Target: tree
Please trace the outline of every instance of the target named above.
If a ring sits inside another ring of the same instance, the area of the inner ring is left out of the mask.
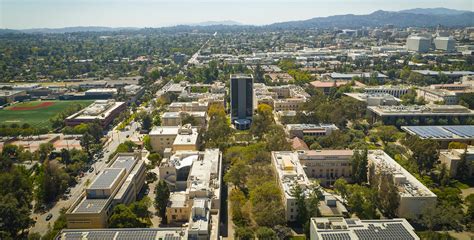
[[[284,215],[285,217],[283,206],[280,200],[280,190],[273,181],[269,181],[261,184],[257,186],[250,190],[250,201],[252,208],[252,213],[254,221],[260,226],[273,227],[277,225],[285,223]]]
[[[51,163],[49,160],[45,160],[42,167],[41,167],[39,176],[37,179],[38,184],[36,196],[38,205],[51,203],[56,200],[58,196],[64,192],[69,185],[70,177],[64,170],[56,165]]]
[[[254,70],[254,78],[255,82],[260,83],[264,83],[265,81],[264,75],[264,71],[260,65],[261,64],[257,64]]]
[[[467,159],[467,147],[462,155],[461,153],[460,159],[457,166],[456,171],[456,176],[457,178],[462,180],[466,180],[470,177],[470,173],[469,172],[471,168],[470,164],[473,164],[468,160]]]
[[[145,197],[140,200],[141,201],[136,201],[131,204],[130,205],[129,207],[131,210],[138,218],[147,219],[149,218],[151,214],[149,210],[148,209],[151,205],[151,201],[149,197]]]
[[[232,132],[232,130],[227,119],[225,111],[222,105],[218,104],[212,104],[209,109],[208,113],[209,117],[209,126],[213,126],[206,131],[204,135],[204,139],[208,148],[215,147],[223,148],[229,144],[229,138]]]
[[[272,109],[269,105],[265,104],[259,104],[257,108],[256,114],[253,118],[252,120],[252,124],[250,128],[250,132],[259,139],[261,139],[265,133],[266,134],[269,131],[274,122],[273,117]]]
[[[240,189],[244,189],[245,187],[245,182],[247,175],[248,169],[247,165],[242,162],[243,161],[239,161],[232,165],[232,167],[225,173],[224,178],[225,182],[229,183],[233,183],[232,184]]]
[[[270,240],[274,239],[278,239],[276,235],[275,231],[270,228],[266,227],[259,227],[256,231],[255,233],[257,238],[260,239]]]
[[[197,126],[198,124],[198,123],[195,117],[189,113],[183,112],[179,114],[182,116],[180,116],[182,120],[181,121],[181,125],[190,124],[192,126]]]
[[[235,229],[234,236],[235,238],[239,240],[250,240],[254,239],[254,233],[250,227],[238,227]]]
[[[232,216],[232,220],[236,226],[247,226],[251,223],[249,213],[244,210],[244,208],[247,202],[245,195],[241,190],[237,188],[233,188],[230,193],[229,202]]]
[[[48,142],[49,143],[43,143],[39,145],[39,157],[41,162],[42,162],[49,158],[50,153],[54,150],[54,148],[53,144]]]
[[[29,216],[30,214],[30,209],[26,206],[22,204],[17,200],[13,194],[9,194],[5,195],[0,195],[0,232],[8,233],[5,235],[13,239],[17,239],[19,233],[29,228],[34,222]],[[7,239],[7,237],[4,238]]]
[[[405,139],[404,144],[411,150],[413,159],[414,159],[417,165],[419,173],[425,173],[431,171],[435,163],[438,159],[438,149],[439,145],[436,141],[427,139],[421,139],[415,136],[409,136]]]
[[[396,137],[399,132],[397,128],[394,126],[389,125],[385,125],[377,128],[377,136],[381,139],[384,144],[387,144],[388,142],[392,142],[396,141]]]
[[[109,227],[114,228],[140,228],[147,227],[146,223],[141,222],[137,215],[133,212],[130,208],[123,204],[119,204],[114,207],[112,214],[109,219]]]
[[[286,134],[284,130],[281,126],[274,124],[273,124],[270,129],[268,133],[265,136],[265,140],[268,151],[287,151],[291,150],[291,146],[286,137]]]
[[[343,178],[340,178],[336,180],[334,184],[334,188],[336,191],[336,192],[340,194],[343,199],[346,199],[347,195],[348,195],[347,190],[348,192],[347,185],[348,185],[347,181]]]
[[[92,136],[88,133],[86,133],[81,137],[80,142],[80,144],[82,148],[88,155],[89,159],[92,159],[92,155],[91,146],[92,145],[94,140]]]
[[[398,192],[399,192],[397,187],[394,182],[392,174],[381,174],[380,177],[378,189],[378,194],[380,209],[384,213],[385,217],[392,218],[396,217],[400,201]]]
[[[160,163],[162,159],[161,155],[158,153],[152,153],[148,156],[148,160],[150,160],[152,165],[154,166],[158,166]]]
[[[170,195],[170,191],[168,185],[164,180],[160,180],[157,185],[155,191],[156,196],[155,199],[155,203],[158,213],[158,215],[164,220],[162,221],[166,221],[166,207],[168,203]]]
[[[61,148],[61,162],[66,165],[70,164],[71,162],[71,156],[69,150],[63,148],[62,150]]]
[[[354,153],[352,157],[352,172],[353,180],[357,183],[362,183],[367,182],[367,169],[368,165],[367,154],[367,149],[365,148],[363,149],[358,149],[354,150]]]
[[[295,198],[296,207],[297,211],[296,222],[297,223],[302,226],[308,221],[308,213],[305,200],[305,195],[304,191],[298,183],[296,180],[293,184],[291,190],[290,188],[290,193],[293,198]]]
[[[151,130],[152,124],[152,119],[150,115],[146,114],[142,119],[142,128],[148,132]]]

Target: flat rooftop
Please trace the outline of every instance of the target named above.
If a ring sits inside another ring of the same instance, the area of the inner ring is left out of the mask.
[[[403,116],[408,115],[421,116],[425,115],[434,116],[441,115],[470,116],[474,116],[474,111],[460,105],[423,105],[405,106],[399,105],[401,106],[372,106],[366,107],[371,111],[376,114],[380,116]]]
[[[277,176],[280,180],[282,191],[284,192],[286,199],[293,199],[291,192],[292,187],[295,182],[301,186],[305,189],[310,185],[310,181],[304,171],[303,167],[300,162],[296,153],[289,151],[282,151],[280,152],[272,152],[272,160],[276,170]]]
[[[345,219],[341,217],[333,217],[331,218],[311,218],[311,228],[315,229],[319,239],[338,240],[362,240],[385,239],[410,240],[418,240],[419,238],[414,231],[414,228],[410,225],[406,219],[369,220],[349,219]]]
[[[110,168],[125,168],[127,173],[131,173],[130,172],[138,161],[138,159],[134,156],[136,155],[127,155],[119,154],[110,166]]]
[[[187,239],[185,229],[177,228],[125,228],[121,229],[64,229],[57,235],[56,240],[81,240],[86,239],[93,240],[91,239],[99,240],[130,240],[134,239],[147,240],[182,240]]]
[[[231,74],[230,77],[232,79],[253,79],[253,76],[250,74]]]
[[[102,212],[106,205],[107,205],[110,198],[104,199],[89,199],[84,197],[83,199],[76,207],[72,212],[73,213],[98,213]]]
[[[75,114],[72,115],[67,118],[70,119],[104,119],[110,115],[114,110],[125,104],[124,102],[116,102],[112,100],[98,100],[93,103],[84,109]]]
[[[456,125],[454,126],[402,126],[401,129],[410,134],[415,135],[423,139],[446,140],[474,140],[474,125]]]
[[[123,168],[105,168],[99,175],[92,183],[88,188],[89,189],[107,189],[111,188],[114,183],[120,178],[120,176],[124,170]]]
[[[387,171],[394,175],[392,177],[396,178],[395,182],[398,187],[400,196],[405,197],[432,197],[436,198],[436,195],[432,192],[418,180],[414,176],[401,166],[393,159],[382,150],[369,150],[368,156],[369,162],[371,162],[375,165],[375,169],[382,171]]]
[[[333,124],[286,124],[287,131],[288,130],[310,130],[319,129],[329,129],[338,130],[337,126]]]
[[[176,135],[178,134],[179,126],[156,126],[150,131],[149,135]]]

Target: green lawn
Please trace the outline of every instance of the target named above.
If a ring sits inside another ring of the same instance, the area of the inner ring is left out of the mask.
[[[49,119],[73,104],[78,103],[83,104],[85,107],[93,102],[92,100],[63,101],[58,101],[54,100],[52,101],[48,100],[46,101],[35,101],[20,103],[16,104],[5,109],[0,110],[0,125],[5,125],[9,126],[13,123],[17,123],[21,126],[22,124],[27,123],[34,127],[41,128],[49,128],[51,127]],[[38,109],[22,110],[10,110],[11,108],[20,107],[33,107],[38,105],[43,102],[53,102],[54,104],[50,106],[43,107]]]

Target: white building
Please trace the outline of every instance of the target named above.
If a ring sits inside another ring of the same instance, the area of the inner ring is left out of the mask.
[[[399,191],[399,197],[400,199],[397,214],[400,217],[407,217],[405,218],[415,217],[421,214],[424,208],[436,204],[437,196],[419,181],[410,173],[401,166],[393,159],[382,150],[369,150],[368,159],[369,166],[373,166],[375,171],[373,174],[382,173],[392,174],[393,180]],[[371,175],[370,170],[368,176],[370,183],[370,178],[376,177]]]
[[[423,52],[427,52],[430,50],[431,46],[431,38],[430,38],[423,36],[410,36],[407,38],[406,45],[408,51]]]
[[[456,50],[455,47],[455,41],[453,37],[443,37],[439,36],[434,39],[435,48],[438,50],[442,50],[448,52],[452,52]]]
[[[392,239],[416,240],[420,239],[416,234],[413,227],[409,224],[407,220],[402,218],[394,219],[379,219],[371,220],[347,219],[340,217],[333,217],[329,218],[311,218],[310,223],[310,239],[313,240],[336,239],[347,240],[351,239],[356,240]]]

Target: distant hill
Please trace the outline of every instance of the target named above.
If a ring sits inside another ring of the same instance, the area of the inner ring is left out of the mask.
[[[325,17],[319,17],[306,20],[276,23],[268,25],[268,27],[279,29],[284,28],[332,28],[330,27],[347,28],[374,27],[383,26],[389,24],[399,27],[434,27],[439,24],[450,27],[458,27],[474,26],[474,12],[464,12],[460,14],[453,15],[425,14],[420,14],[400,12],[391,12],[379,10],[370,14],[364,15],[356,15],[350,14]]]
[[[458,10],[445,8],[413,8],[415,9],[410,9],[399,11],[399,13],[411,13],[416,14],[435,15],[457,15],[465,13],[469,13],[469,11]]]
[[[197,23],[190,24],[186,24],[186,25],[193,26],[211,26],[222,25],[229,26],[242,25],[244,24],[235,21],[229,20],[226,20],[222,21],[209,21]]]
[[[107,32],[114,31],[129,30],[140,29],[138,28],[129,28],[125,27],[115,28],[110,27],[90,26],[79,26],[75,27],[55,28],[40,28],[21,30],[17,30],[26,33],[61,33],[82,32]]]

